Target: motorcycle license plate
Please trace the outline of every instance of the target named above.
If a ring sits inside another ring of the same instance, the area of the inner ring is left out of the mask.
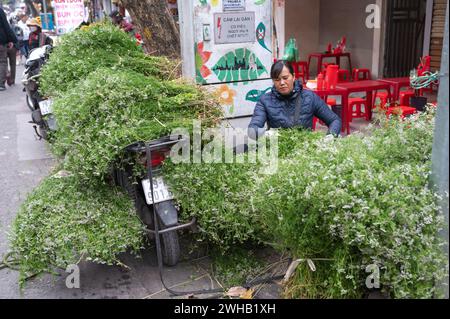
[[[52,101],[50,100],[46,100],[39,102],[39,106],[41,111],[42,116],[52,113]]]
[[[155,177],[153,183],[154,196],[154,200],[153,200],[151,192],[150,183],[148,179],[142,180],[142,184],[146,199],[147,204],[150,205],[162,202],[173,199],[173,195],[168,188],[168,187],[165,183],[162,177]]]

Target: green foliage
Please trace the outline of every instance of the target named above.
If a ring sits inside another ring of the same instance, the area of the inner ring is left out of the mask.
[[[60,44],[54,48],[49,61],[43,68],[40,83],[40,90],[47,96],[56,97],[76,86],[76,82],[83,79],[98,68],[105,67],[115,70],[131,70],[145,75],[154,76],[160,79],[169,79],[175,75],[176,62],[163,57],[146,56],[133,40],[123,31],[109,23],[99,23],[80,29],[63,36]]]
[[[254,279],[262,271],[264,263],[256,256],[252,250],[247,247],[236,246],[232,251],[224,254],[222,249],[216,249],[211,253],[213,260],[215,277],[221,284],[226,289],[233,287],[241,286],[245,283],[247,283]]]
[[[31,193],[23,204],[13,225],[11,240],[11,247],[20,269],[20,283],[22,284],[29,273],[51,272],[55,267],[65,269],[68,264],[75,264],[81,259],[94,261],[98,263],[113,264],[120,263],[116,255],[129,249],[134,252],[140,250],[143,244],[143,226],[136,216],[132,201],[116,189],[100,184],[80,184],[74,176],[59,177],[55,175],[47,178]]]
[[[380,266],[382,288],[396,298],[429,298],[436,294],[434,283],[445,277],[447,264],[441,249],[442,241],[436,236],[444,225],[437,204],[438,196],[428,186],[430,170],[430,157],[434,124],[433,116],[425,113],[412,120],[403,122],[390,121],[386,127],[374,131],[371,137],[354,136],[329,142],[321,141],[315,145],[303,143],[289,160],[281,160],[279,173],[264,181],[260,190],[263,195],[257,206],[283,246],[289,248],[302,258],[332,258],[333,262],[321,262],[318,266],[324,272],[309,274],[303,269],[292,283],[296,296],[310,296],[312,287],[303,285],[305,280],[314,286],[315,297],[361,297],[365,289],[365,267],[372,264]]]
[[[109,24],[97,24],[71,33],[63,37],[62,44],[56,47],[44,69],[41,79],[42,90],[54,99],[53,111],[58,124],[58,130],[52,136],[52,150],[61,162],[60,167],[70,173],[70,177],[60,178],[48,177],[29,196],[21,208],[11,235],[11,249],[19,266],[21,284],[29,273],[38,273],[48,271],[84,260],[110,264],[119,262],[116,256],[128,248],[135,252],[141,248],[143,237],[143,225],[136,216],[132,201],[107,183],[113,163],[120,165],[120,160],[127,160],[122,153],[122,148],[137,141],[147,141],[171,133],[174,128],[192,126],[192,119],[202,120],[203,125],[215,126],[222,114],[215,100],[199,87],[180,80],[170,80],[171,74],[175,75],[172,64],[166,58],[145,56],[131,39],[123,32]]]
[[[434,115],[432,111],[402,122],[394,120],[383,123],[381,129],[373,129],[369,136],[353,135],[344,139],[328,140],[319,134],[295,130],[283,130],[279,132],[279,153],[278,172],[273,175],[260,175],[261,162],[255,165],[237,164],[192,165],[165,166],[177,198],[187,214],[197,217],[203,230],[204,239],[214,242],[225,250],[247,240],[269,241],[282,250],[289,250],[298,258],[315,260],[317,271],[312,274],[307,265],[301,265],[294,278],[286,288],[286,296],[302,298],[360,298],[365,294],[366,266],[377,265],[380,269],[382,289],[396,298],[429,298],[441,292],[435,290],[434,283],[447,276],[447,263],[441,249],[442,242],[437,235],[444,225],[437,203],[438,196],[429,186],[431,145],[434,128]]]
[[[164,166],[164,171],[167,181],[170,185],[176,199],[183,211],[182,217],[187,220],[195,217],[199,222],[201,233],[201,240],[206,240],[220,246],[223,251],[227,251],[232,246],[249,241],[260,241],[265,239],[265,232],[272,228],[261,221],[261,212],[255,209],[254,202],[259,196],[259,183],[263,177],[260,173],[262,165],[259,160],[254,163],[250,161],[248,154],[237,156],[234,163],[198,164],[193,163],[175,164],[167,160]],[[293,129],[280,131],[278,148],[280,158],[287,157],[295,146],[294,141],[318,141],[323,135],[301,130]],[[223,147],[222,155],[225,160],[225,153],[231,151]]]
[[[434,128],[434,114],[431,110],[403,122],[393,120],[383,122],[381,129],[373,129],[368,136],[353,135],[344,139],[328,140],[321,134],[298,130],[279,130],[279,148],[278,171],[273,175],[263,175],[264,162],[248,163],[249,155],[242,155],[245,164],[176,164],[167,162],[163,169],[182,211],[182,219],[197,218],[201,232],[200,239],[210,241],[221,249],[221,257],[217,257],[217,271],[229,285],[237,283],[233,274],[241,272],[247,278],[247,268],[259,268],[251,259],[241,258],[239,251],[231,257],[229,253],[237,249],[235,245],[250,241],[270,242],[281,250],[289,250],[295,257],[314,260],[317,270],[313,273],[305,263],[301,264],[285,291],[286,296],[300,298],[359,298],[365,294],[366,266],[379,265],[383,290],[397,298],[429,298],[440,294],[433,285],[447,275],[448,264],[441,249],[443,242],[436,236],[444,224],[439,212],[438,196],[429,186],[430,162]],[[116,255],[129,247],[137,251],[142,245],[142,226],[134,214],[131,202],[103,183],[112,163],[121,158],[121,149],[132,142],[148,140],[168,134],[175,128],[191,128],[193,119],[201,119],[207,128],[218,123],[222,114],[215,101],[201,89],[188,83],[169,80],[173,69],[165,59],[146,57],[128,36],[109,24],[101,24],[77,31],[65,37],[45,68],[41,81],[43,91],[54,98],[54,112],[60,128],[53,138],[52,150],[63,159],[62,166],[74,175],[63,178],[48,177],[30,196],[23,205],[13,227],[12,249],[18,259],[22,281],[29,272],[49,271],[53,267],[62,267],[83,258],[110,264],[117,262]]]
[[[180,82],[170,81],[162,81],[153,77],[148,77],[132,71],[115,71],[105,68],[100,68],[89,75],[86,79],[79,82],[73,89],[66,92],[56,99],[53,107],[59,128],[56,133],[53,145],[53,151],[60,156],[65,156],[64,168],[87,180],[97,177],[103,178],[108,174],[111,163],[117,159],[125,146],[137,141],[146,141],[170,134],[173,129],[180,127],[192,127],[192,119],[201,119],[208,125],[216,122],[221,114],[220,110],[216,108],[213,100],[209,99],[205,92],[195,86]]]
[[[244,165],[228,164],[208,164],[204,165],[186,164],[174,165],[168,161],[164,168],[165,174],[177,201],[183,209],[182,219],[187,219],[195,217],[198,221],[201,232],[201,239],[210,241],[220,246],[223,251],[227,251],[234,244],[258,239],[260,231],[257,223],[258,213],[252,207],[252,199],[254,195],[253,182],[255,165],[248,164]]]

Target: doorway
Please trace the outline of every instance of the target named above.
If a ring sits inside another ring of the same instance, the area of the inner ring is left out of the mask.
[[[409,76],[411,71],[418,65],[422,56],[423,50],[426,10],[426,0],[387,0],[386,33],[384,61],[383,77],[402,77]]]

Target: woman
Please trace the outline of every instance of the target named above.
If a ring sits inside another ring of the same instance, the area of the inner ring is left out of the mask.
[[[27,26],[30,28],[29,41],[29,49],[30,53],[33,49],[46,45],[52,45],[53,43],[52,39],[42,32],[42,28],[40,23],[35,17],[27,22]]]
[[[313,92],[309,90],[304,90],[301,83],[295,80],[294,71],[292,66],[289,62],[280,60],[273,65],[271,71],[271,75],[274,85],[271,91],[262,96],[257,104],[251,121],[249,125],[249,136],[254,139],[264,134],[266,122],[270,128],[286,128],[301,127],[307,129],[312,129],[314,116],[326,123],[328,127],[328,133],[337,136],[340,134],[342,124],[340,119],[328,106],[322,99]]]

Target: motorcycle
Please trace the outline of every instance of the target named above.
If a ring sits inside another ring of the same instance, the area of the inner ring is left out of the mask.
[[[42,96],[39,92],[39,79],[41,75],[41,67],[47,62],[52,49],[51,45],[45,45],[31,51],[26,61],[22,82],[24,86],[24,91],[26,94],[26,102],[32,113],[32,121],[29,122],[36,125],[33,126],[38,137],[47,140],[49,136],[49,132],[57,129],[56,121],[52,113],[52,101]],[[38,132],[37,126],[40,128]]]
[[[169,266],[173,266],[178,263],[180,256],[180,248],[178,235],[177,231],[185,228],[190,228],[195,231],[195,218],[185,224],[179,224],[178,217],[178,210],[175,204],[173,195],[166,183],[161,171],[161,167],[165,159],[169,157],[170,153],[171,147],[176,144],[184,141],[183,137],[179,136],[175,138],[168,136],[146,143],[142,142],[136,142],[124,148],[124,154],[129,158],[135,159],[119,166],[114,166],[112,172],[114,181],[116,185],[123,188],[134,201],[136,211],[140,219],[146,226],[147,233],[153,237],[160,236],[160,247],[156,248],[161,250],[162,259],[164,263]],[[136,161],[140,162],[146,168],[146,173],[139,176],[133,173]]]

